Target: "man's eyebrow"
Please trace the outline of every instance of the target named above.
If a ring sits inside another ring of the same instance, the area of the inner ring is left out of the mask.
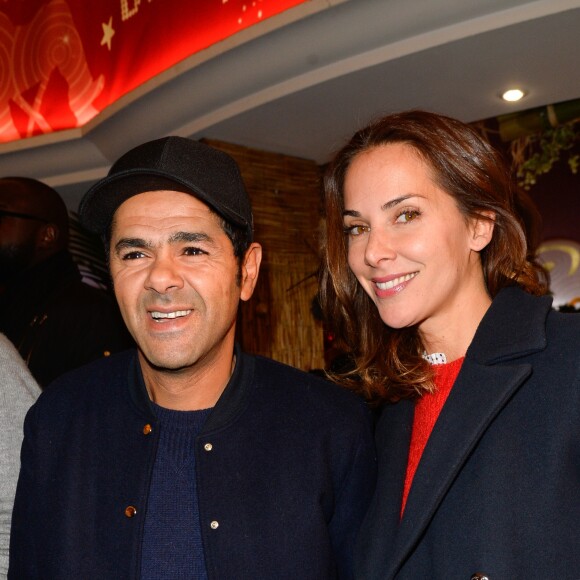
[[[381,206],[381,210],[385,211],[392,208],[405,201],[413,197],[416,197],[416,194],[410,194],[402,196],[393,199]],[[347,216],[354,217],[360,217],[360,212],[353,210],[346,210],[342,213],[343,217]]]
[[[118,252],[123,249],[136,248],[147,249],[152,247],[152,243],[140,238],[121,238],[115,245],[115,250],[118,254]]]
[[[168,239],[168,243],[172,244],[179,243],[184,243],[213,242],[213,238],[206,233],[179,231],[171,235]],[[156,245],[152,242],[141,238],[121,238],[115,245],[115,251],[118,252],[124,249],[151,249]]]
[[[204,242],[212,242],[213,238],[206,233],[196,232],[192,232],[180,231],[171,235],[168,241],[170,243],[181,243],[185,242],[189,243]]]

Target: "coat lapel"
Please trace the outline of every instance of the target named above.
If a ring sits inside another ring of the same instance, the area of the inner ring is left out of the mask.
[[[434,428],[423,454],[414,479],[384,578],[393,578],[415,547],[460,470],[489,425],[532,372],[531,364],[518,363],[517,358],[546,348],[545,319],[550,309],[551,299],[543,299],[543,306],[538,309],[538,299],[516,288],[508,288],[499,293],[482,321],[467,354],[460,373]],[[399,478],[399,491],[403,484]],[[395,495],[390,491],[391,502]]]
[[[409,553],[413,550],[447,492],[453,481],[490,423],[531,373],[529,364],[497,367],[488,367],[466,360],[460,374],[435,426],[421,459],[408,497],[405,511],[399,527],[387,578],[393,577]]]

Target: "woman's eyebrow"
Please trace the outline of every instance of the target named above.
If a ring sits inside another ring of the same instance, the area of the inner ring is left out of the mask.
[[[381,206],[381,210],[385,211],[392,208],[409,199],[418,196],[415,194],[409,194],[407,195],[401,196],[393,199],[387,202]],[[347,216],[354,217],[360,217],[360,212],[353,210],[343,210],[343,217]]]
[[[416,196],[416,194],[406,194],[408,195],[401,196],[383,204],[381,207],[382,210],[387,210],[411,198]]]
[[[343,215],[343,217],[347,216],[354,217],[360,217],[360,212],[353,210],[345,210],[342,215]]]

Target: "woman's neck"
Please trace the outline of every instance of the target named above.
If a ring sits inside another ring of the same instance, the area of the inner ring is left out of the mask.
[[[419,327],[419,331],[427,354],[436,353],[444,353],[448,362],[453,361],[465,355],[473,339],[481,321],[491,304],[491,299],[485,289],[471,296],[469,300],[458,300],[454,302],[453,308],[437,319],[429,321]]]

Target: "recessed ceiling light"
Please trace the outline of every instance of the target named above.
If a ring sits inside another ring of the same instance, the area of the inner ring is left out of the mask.
[[[520,100],[524,97],[526,93],[520,89],[509,89],[502,94],[502,98],[506,101],[511,102],[515,102]]]

